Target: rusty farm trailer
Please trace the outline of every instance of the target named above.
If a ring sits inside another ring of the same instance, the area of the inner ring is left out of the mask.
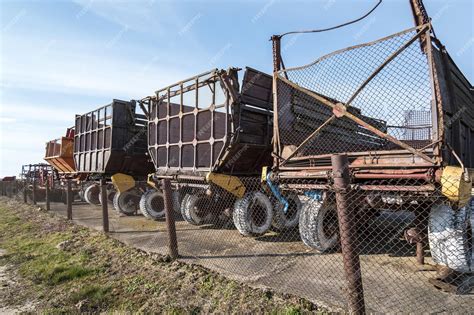
[[[63,201],[65,196],[62,191],[54,189],[54,185],[59,179],[58,173],[51,165],[44,163],[38,163],[36,164],[32,164],[22,165],[22,171],[21,169],[20,179],[27,190],[27,197],[29,200],[44,201],[46,196],[46,185],[49,185],[50,191],[50,201]]]
[[[59,174],[70,175],[76,174],[73,156],[74,144],[74,129],[70,128],[71,129],[67,129],[66,135],[60,138],[49,141],[46,144],[45,160],[58,171]]]
[[[46,143],[44,160],[52,166],[56,171],[58,175],[58,180],[54,182],[53,189],[58,189],[63,190],[67,180],[71,180],[72,185],[73,183],[72,191],[76,194],[83,200],[89,202],[88,200],[84,199],[85,194],[84,193],[88,186],[87,182],[83,181],[87,176],[87,174],[78,174],[75,167],[73,155],[74,147],[74,128],[67,128],[66,135],[60,138],[51,140]]]
[[[149,160],[147,155],[146,134],[146,115],[138,113],[135,101],[125,101],[113,99],[112,103],[82,115],[76,115],[75,123],[74,150],[73,155],[77,173],[86,175],[89,181],[107,180],[108,186],[108,200],[112,202],[117,211],[129,215],[137,211],[140,198],[144,190],[147,173],[153,172],[153,165]],[[99,187],[96,182],[85,190],[85,199],[94,204],[100,204]]]
[[[195,225],[206,223],[222,216],[224,220],[229,219],[234,201],[248,195],[263,166],[271,165],[272,109],[271,76],[250,68],[246,67],[241,88],[238,79],[238,68],[230,68],[226,70],[213,70],[187,79],[157,91],[155,95],[142,100],[142,104],[148,107],[148,149],[156,169],[154,176],[155,182],[163,178],[171,178],[175,186],[175,203],[180,205],[180,212],[186,221]],[[150,192],[150,198],[162,200],[161,192]],[[164,215],[161,202],[155,212]]]
[[[408,241],[417,243],[417,256],[422,262],[424,238],[428,239],[433,260],[458,271],[465,271],[471,269],[472,235],[471,217],[474,205],[471,192],[474,166],[474,89],[453,61],[442,44],[434,35],[429,19],[420,15],[425,9],[416,11],[417,26],[376,41],[340,50],[324,56],[305,66],[283,69],[280,48],[281,35],[273,36],[274,52],[274,116],[273,167],[265,171],[263,175],[276,198],[287,208],[290,201],[297,199],[304,202],[299,217],[300,236],[305,244],[321,252],[331,251],[339,245],[338,219],[333,180],[342,173],[340,169],[333,168],[332,159],[336,154],[347,156],[353,197],[348,203],[356,214],[352,224],[362,224],[382,210],[393,211],[402,209],[415,214],[414,226],[406,231],[405,236]]]

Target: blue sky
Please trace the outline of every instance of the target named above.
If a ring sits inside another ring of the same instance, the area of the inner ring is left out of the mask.
[[[17,175],[22,164],[42,162],[45,142],[63,135],[67,127],[72,126],[74,115],[88,111],[110,102],[112,98],[135,99],[150,95],[159,88],[213,68],[242,67],[249,66],[271,73],[272,63],[270,36],[292,30],[322,28],[341,23],[360,16],[375,4],[376,0],[355,1],[351,0],[292,1],[278,0],[246,1],[164,1],[157,0],[119,1],[108,0],[44,1],[0,0],[0,68],[0,176]],[[413,26],[413,22],[408,0],[384,0],[381,6],[368,19],[343,29],[326,33],[288,37],[283,43],[286,66],[299,66],[310,62],[322,55],[344,47],[373,40]],[[470,81],[474,82],[474,39],[473,4],[472,0],[424,0],[432,19],[436,33]]]

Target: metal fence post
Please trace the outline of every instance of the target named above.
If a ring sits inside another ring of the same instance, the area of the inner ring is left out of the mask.
[[[33,180],[32,195],[32,201],[33,205],[36,205],[37,201],[36,200],[36,180]]]
[[[106,233],[110,232],[109,231],[109,225],[108,210],[107,189],[107,184],[105,179],[101,179],[100,183],[101,199],[102,210],[103,222],[103,231]]]
[[[72,202],[73,200],[71,183],[71,179],[67,179],[67,196],[66,194],[67,202],[67,218],[68,220],[72,220]]]
[[[23,181],[23,200],[26,205],[27,201],[27,196],[28,190],[28,186],[25,181],[24,183]]]
[[[15,179],[12,184],[12,197],[15,198],[16,196],[16,194],[18,190],[18,184],[16,180],[17,179]]]
[[[50,181],[48,177],[46,180],[45,196],[46,208],[47,211],[51,210],[50,209],[50,186],[49,188]]]
[[[166,219],[169,241],[169,254],[172,259],[178,259],[178,246],[176,232],[175,220],[173,210],[173,200],[172,196],[171,183],[169,179],[162,179],[162,187],[164,196],[164,200],[166,215]]]
[[[422,209],[418,209],[415,212],[415,218],[414,222],[415,226],[414,231],[416,232],[415,237],[416,235],[416,260],[419,265],[425,265],[425,260],[424,253],[425,233],[427,226],[426,222],[428,221],[427,215]],[[426,209],[430,209],[432,207],[427,205]]]
[[[343,260],[344,268],[348,289],[348,296],[350,311],[356,314],[365,314],[365,304],[363,290],[360,262],[357,243],[356,244],[357,232],[355,212],[350,210],[348,196],[350,186],[349,163],[346,155],[332,155],[331,159],[332,165],[334,183],[334,187],[336,194],[336,198],[340,238]]]

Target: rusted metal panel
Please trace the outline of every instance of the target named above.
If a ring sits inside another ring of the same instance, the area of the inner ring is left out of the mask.
[[[445,48],[439,40],[435,40],[433,44],[434,60],[437,71],[437,79],[439,83],[441,97],[443,102],[443,106],[445,138],[444,141],[454,150],[466,167],[474,168],[474,142],[471,138],[471,134],[474,134],[474,97],[472,93],[473,88],[471,84],[462,73],[449,55]],[[445,158],[450,165],[459,163],[450,150],[445,151]]]
[[[146,132],[146,122],[145,115],[137,113],[135,100],[130,102],[113,99],[112,103],[85,114],[76,116],[74,144],[74,159],[76,167],[78,173],[95,173],[109,175],[121,172],[134,176],[145,176],[153,170],[153,166],[147,157]]]
[[[51,165],[61,174],[73,174],[76,172],[74,162],[73,156],[74,144],[74,136],[70,137],[62,137],[58,139],[52,140],[46,143],[46,151],[44,159]]]
[[[272,100],[272,78],[268,75],[254,69],[247,67],[243,77],[241,93],[241,101],[246,104],[269,110],[271,110],[273,105]]]
[[[142,103],[148,105],[148,149],[157,171],[162,177],[171,174],[196,174],[210,171],[246,175],[259,173],[262,166],[271,164],[270,148],[272,135],[271,112],[271,76],[247,67],[244,77],[243,87],[239,90],[238,69],[231,68],[226,71],[216,69],[182,81],[157,91],[155,96],[143,99]]]

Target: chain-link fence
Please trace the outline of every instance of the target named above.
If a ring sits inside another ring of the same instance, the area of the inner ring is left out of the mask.
[[[176,247],[170,251],[170,220],[166,218],[164,191],[161,185],[158,190],[143,183],[137,183],[137,190],[131,191],[122,198],[109,186],[104,186],[109,198],[107,220],[109,235],[126,243],[150,252],[167,255],[177,251],[180,260],[205,266],[226,276],[259,287],[268,287],[279,292],[303,297],[320,306],[335,310],[361,309],[362,304],[367,312],[468,312],[474,305],[474,300],[471,291],[474,280],[472,276],[472,238],[474,199],[453,203],[446,197],[448,190],[458,194],[460,182],[453,177],[431,191],[406,183],[410,190],[400,191],[400,181],[380,180],[370,184],[385,189],[371,190],[365,185],[353,184],[346,164],[339,164],[342,168],[334,171],[333,181],[325,190],[283,189],[277,195],[275,187],[259,178],[240,178],[242,197],[233,195],[218,186],[201,181],[171,181],[170,197],[173,226],[176,232]],[[80,200],[79,193],[75,193],[72,208],[72,218],[75,222],[100,230],[104,227],[104,214],[99,197],[100,185],[99,190],[91,192],[89,203]],[[67,205],[61,202],[50,202],[50,211],[67,217]],[[38,198],[36,205],[46,207],[45,198]],[[22,188],[18,186],[18,190],[17,198],[22,199]],[[299,182],[304,188],[305,181]]]

